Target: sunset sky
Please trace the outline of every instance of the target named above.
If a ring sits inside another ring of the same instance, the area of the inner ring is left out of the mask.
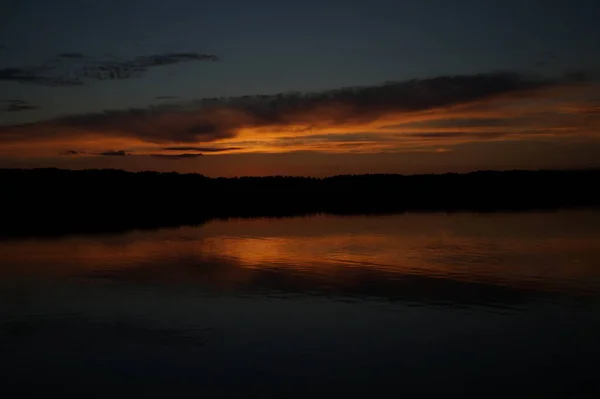
[[[170,0],[90,1],[4,0],[0,14],[0,167],[120,168],[134,170],[196,172],[211,176],[268,175],[326,175],[352,173],[424,173],[489,169],[600,167],[600,3],[595,0],[455,0],[286,1],[252,0]]]

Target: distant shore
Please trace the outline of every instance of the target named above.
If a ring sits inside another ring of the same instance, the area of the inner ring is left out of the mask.
[[[341,215],[394,213],[421,211],[468,211],[481,212],[547,210],[567,208],[600,208],[600,169],[577,170],[501,171],[482,171],[460,174],[397,175],[389,174],[347,175],[319,178],[275,176],[271,177],[212,178],[196,174],[145,172],[128,172],[120,170],[0,169],[1,198],[3,217],[0,223],[0,237],[45,236],[82,233],[106,233],[139,229],[201,224],[215,218],[246,217],[281,217],[324,213]]]

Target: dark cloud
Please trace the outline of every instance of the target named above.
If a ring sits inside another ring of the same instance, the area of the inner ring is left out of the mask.
[[[84,155],[107,156],[113,156],[117,157],[126,156],[133,156],[130,152],[123,150],[110,151],[98,152],[90,152],[74,150],[67,150],[59,154],[61,155],[71,156]]]
[[[171,99],[176,99],[179,97],[175,96],[158,96],[154,98],[158,100]]]
[[[8,112],[15,112],[31,110],[39,109],[40,107],[27,102],[23,100],[5,100],[0,102],[8,104],[0,109],[1,111]]]
[[[162,149],[165,151],[187,151],[206,152],[210,153],[223,152],[242,149],[239,147],[225,147],[221,148],[209,147],[167,147]]]
[[[99,80],[114,80],[134,78],[140,76],[151,68],[161,66],[171,65],[181,63],[199,61],[216,61],[219,59],[214,55],[195,53],[169,53],[165,54],[157,54],[145,56],[138,56],[131,60],[117,61],[107,61],[88,64],[75,73],[84,78]]]
[[[202,121],[202,122],[184,130],[183,133],[187,135],[200,136],[208,134],[212,134],[218,130],[218,126],[214,123],[209,121]]]
[[[456,105],[506,95],[530,93],[538,90],[585,79],[583,75],[576,74],[554,79],[543,79],[512,72],[498,72],[485,74],[450,76],[400,82],[389,82],[382,85],[363,87],[352,87],[320,92],[300,94],[301,93],[247,96],[224,99],[206,99],[196,102],[206,109],[228,108],[250,116],[255,125],[264,126],[275,125],[280,130],[280,125],[293,124],[293,122],[302,122],[304,126],[292,127],[290,131],[309,131],[322,125],[324,120],[331,125],[372,120],[391,112],[409,112]],[[312,123],[311,115],[323,115]]]
[[[160,66],[193,61],[217,61],[218,57],[215,55],[189,52],[187,53],[176,53],[158,54],[146,56],[138,56],[132,61],[139,66],[144,67]]]
[[[199,153],[194,154],[192,153],[183,153],[181,154],[150,154],[149,156],[155,157],[157,158],[175,160],[180,159],[184,159],[201,157],[203,155]]]
[[[47,64],[30,67],[16,67],[0,68],[0,80],[51,86],[74,86],[84,84],[84,80],[118,80],[139,77],[146,73],[150,68],[189,62],[218,61],[218,57],[214,55],[189,52],[185,53],[172,53],[138,56],[129,60],[92,60],[77,52],[64,52],[57,55],[58,60]],[[75,63],[75,65],[64,65],[65,62]]]
[[[111,156],[126,156],[133,155],[123,150],[118,150],[116,151],[109,151],[97,153],[91,153],[92,155]]]
[[[61,152],[60,155],[69,156],[83,156],[88,155],[97,156],[120,157],[127,157],[131,156],[140,157],[151,157],[163,159],[169,159],[174,160],[178,159],[195,158],[203,156],[203,154],[199,153],[191,153],[169,154],[135,154],[131,151],[122,150],[99,152],[90,152],[74,150],[66,150],[68,151]]]
[[[76,78],[61,76],[54,76],[50,74],[56,67],[50,64],[31,68],[6,68],[0,69],[0,81],[11,81],[21,83],[27,83],[48,86],[75,86],[82,85],[83,83],[80,78]]]
[[[60,153],[60,155],[74,156],[77,155],[85,155],[108,156],[113,156],[117,157],[126,156],[130,156],[134,155],[127,151],[123,150],[110,151],[100,152],[91,152],[72,150],[67,150],[65,151]]]
[[[132,109],[120,111],[106,111],[102,113],[94,113],[61,117],[44,123],[45,127],[57,131],[61,130],[66,135],[70,129],[81,129],[116,136],[126,136],[140,138],[146,141],[158,143],[173,142],[208,142],[223,138],[232,137],[235,133],[230,129],[231,121],[227,121],[225,115],[219,115],[197,111],[181,111],[180,108],[166,107],[154,107],[143,109]],[[36,123],[17,126],[18,130],[27,129]],[[3,131],[12,128],[0,126],[0,141]],[[40,130],[37,134],[43,134]]]
[[[60,58],[75,59],[81,59],[85,57],[82,53],[76,52],[63,52],[65,53],[60,53],[56,56]]]
[[[26,81],[26,82],[39,80],[41,77],[37,76],[33,71],[23,68],[2,68],[0,71],[0,80],[11,81],[15,81],[19,82]]]

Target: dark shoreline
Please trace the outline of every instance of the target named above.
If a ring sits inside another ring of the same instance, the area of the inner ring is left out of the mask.
[[[577,170],[503,171],[482,171],[460,174],[418,175],[349,175],[324,178],[284,177],[209,178],[201,175],[151,172],[129,172],[118,170],[0,169],[1,198],[3,215],[0,230],[1,238],[115,233],[131,230],[202,224],[210,220],[242,217],[284,217],[320,214],[345,215],[369,215],[411,212],[488,212],[554,210],[572,208],[600,208],[600,191],[596,186],[600,181],[600,169]]]

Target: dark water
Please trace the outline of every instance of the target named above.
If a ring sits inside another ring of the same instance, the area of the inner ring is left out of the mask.
[[[376,217],[319,217],[215,221],[200,227],[138,232],[117,235],[0,241],[0,388],[14,398],[58,392],[93,397],[181,396],[204,397],[233,394],[327,395],[332,396],[400,396],[406,392],[529,397],[593,397],[600,393],[600,211],[564,211],[552,213],[478,214],[412,214]]]

